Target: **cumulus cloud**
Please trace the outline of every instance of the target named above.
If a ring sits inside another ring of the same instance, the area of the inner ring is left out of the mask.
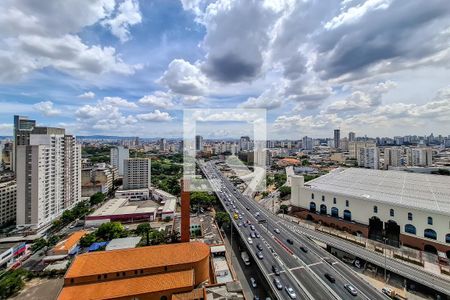
[[[161,91],[157,91],[150,95],[146,95],[138,100],[139,105],[146,105],[166,109],[175,107],[174,106],[173,100],[175,96],[171,93]]]
[[[130,27],[137,24],[141,23],[142,17],[139,8],[139,2],[136,0],[126,0],[120,4],[114,17],[104,20],[101,24],[106,27],[110,29],[112,34],[119,38],[121,42],[127,42],[130,38]]]
[[[158,80],[157,82],[165,86],[175,93],[183,95],[200,96],[206,94],[207,91],[208,81],[207,79],[198,67],[182,59],[175,59],[169,64],[168,68],[164,73]]]
[[[167,122],[172,120],[173,118],[170,114],[166,112],[162,112],[159,110],[155,110],[152,112],[143,114],[139,114],[137,115],[137,119],[148,122]]]
[[[244,108],[260,108],[273,109],[281,107],[283,103],[282,98],[278,90],[274,85],[273,87],[265,91],[259,96],[255,98],[256,97],[251,97],[249,98],[244,102],[239,105],[239,107]]]
[[[103,100],[100,101],[100,104],[105,105],[111,105],[116,107],[133,108],[137,108],[137,105],[133,102],[131,102],[127,100],[120,97],[104,97]]]
[[[0,68],[5,71],[0,74],[0,82],[13,82],[21,79],[26,75],[34,71],[49,67],[51,67],[68,74],[82,77],[91,74],[117,73],[124,74],[133,74],[141,65],[129,65],[124,62],[113,47],[103,47],[99,45],[86,45],[77,34],[85,27],[93,25],[101,20],[108,20],[114,12],[115,0],[98,0],[94,1],[84,0],[77,1],[71,0],[62,2],[54,0],[46,1],[38,4],[32,1],[21,0],[17,1],[6,0],[0,3],[0,36],[4,41],[0,46]],[[123,6],[119,4],[119,10]]]
[[[92,128],[100,130],[108,130],[119,129],[124,127],[128,127],[133,124],[137,122],[137,120],[134,116],[130,115],[124,115],[120,110],[118,106],[111,104],[101,102],[103,101],[99,101],[94,105],[84,105],[76,110],[75,115],[77,118],[78,124],[83,128]]]
[[[85,99],[91,99],[95,98],[95,93],[91,91],[87,91],[89,92],[86,92],[82,94],[78,95],[78,98]]]
[[[33,107],[35,110],[48,117],[55,116],[59,115],[61,112],[60,110],[55,108],[53,102],[51,101],[43,101],[33,105]]]

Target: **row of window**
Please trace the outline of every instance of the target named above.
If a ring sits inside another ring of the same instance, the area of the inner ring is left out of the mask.
[[[437,239],[437,233],[432,229],[425,229],[424,232],[424,237],[435,240]],[[416,228],[414,225],[410,224],[406,224],[404,230],[407,233],[414,235],[416,235]],[[445,242],[448,243],[450,243],[450,233],[445,235]]]
[[[427,220],[427,224],[432,225],[433,225],[433,219],[432,217],[428,217]],[[395,217],[395,213],[394,209],[390,209],[390,215],[391,217]],[[408,220],[413,220],[413,214],[410,212],[408,212]],[[373,206],[373,211],[374,213],[378,213],[378,208],[377,206]],[[349,207],[349,200],[345,200],[345,206],[348,207]],[[333,200],[333,204],[336,204],[337,202],[336,197],[334,197]],[[322,195],[322,201],[325,201],[325,197],[326,196]],[[314,193],[313,194],[312,192],[311,197],[314,201]]]

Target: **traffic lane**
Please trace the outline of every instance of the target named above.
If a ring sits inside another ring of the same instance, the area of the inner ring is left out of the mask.
[[[291,269],[292,274],[297,278],[311,295],[314,299],[322,300],[323,299],[335,299],[335,297],[326,289],[320,289],[316,278],[307,270],[303,267],[299,267],[301,268],[297,268]]]
[[[377,290],[353,271],[348,269],[349,267],[340,262],[336,262],[338,263],[333,264],[333,268],[339,271],[346,279],[350,281],[352,285],[356,287],[359,291],[366,295],[370,299],[381,300],[385,300],[386,298],[381,292]],[[360,283],[358,285],[354,284],[356,282]]]
[[[343,299],[347,299],[349,298],[354,299],[365,300],[370,299],[363,294],[359,292],[356,296],[352,296],[344,286],[345,284],[349,284],[353,285],[353,283],[346,280],[341,277],[335,270],[331,270],[325,265],[321,263],[308,267],[323,280],[329,284],[328,286],[333,289],[333,291]],[[326,272],[335,278],[335,282],[333,283],[328,280],[325,276]]]

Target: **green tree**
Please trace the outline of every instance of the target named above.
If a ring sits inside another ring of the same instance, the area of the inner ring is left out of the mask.
[[[91,206],[93,206],[103,202],[105,199],[106,198],[104,194],[100,192],[97,192],[97,193],[91,196],[89,201]]]
[[[231,221],[230,215],[227,213],[222,211],[218,211],[215,216],[215,219],[219,227],[222,227],[223,224],[229,224]]]
[[[142,236],[145,236],[146,238],[146,245],[148,246],[150,241],[149,234],[150,236],[151,227],[149,223],[141,223],[143,224],[139,224],[136,229],[136,233]]]
[[[302,166],[309,166],[310,164],[310,163],[307,159],[303,159],[302,162]]]
[[[192,192],[191,195],[191,206],[194,207],[210,207],[216,204],[216,197],[213,195],[209,194],[206,192]]]
[[[47,246],[48,244],[46,239],[42,238],[37,238],[33,243],[31,247],[31,250],[34,252],[39,250]]]
[[[51,247],[55,245],[59,242],[60,238],[60,237],[56,235],[52,235],[48,240],[47,242],[47,246],[50,247]]]
[[[101,240],[108,241],[117,238],[125,237],[127,236],[127,232],[123,226],[120,222],[106,222],[108,223],[104,223],[97,229],[96,234],[97,238]]]
[[[286,181],[287,179],[287,177],[285,173],[278,173],[280,174],[275,174],[274,177],[276,189],[277,188],[281,187]]]
[[[24,269],[18,269],[16,270],[12,270],[8,271],[1,277],[0,282],[0,299],[6,299],[19,291],[23,288],[24,284],[24,279],[30,274]]]
[[[80,239],[80,246],[84,247],[88,247],[92,244],[97,241],[97,238],[95,233],[89,233],[85,235]]]
[[[165,237],[164,233],[161,232],[157,230],[151,230],[150,234],[151,242],[152,245],[157,245],[163,243],[165,241]]]
[[[285,214],[289,213],[288,212],[288,206],[286,205],[280,205],[280,207],[279,212]]]
[[[71,222],[76,219],[74,212],[71,210],[65,210],[62,215],[60,219],[61,220],[63,224],[67,224]]]
[[[279,188],[280,196],[280,197],[284,197],[291,194],[291,187],[287,186],[282,186]]]

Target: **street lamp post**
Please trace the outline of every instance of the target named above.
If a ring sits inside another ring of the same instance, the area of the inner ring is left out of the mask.
[[[383,237],[384,243],[384,259],[385,257],[384,262],[384,280],[386,283],[387,279],[387,268],[386,270],[387,263],[387,259],[386,255],[387,249],[387,243],[386,245],[387,238],[385,237]]]

